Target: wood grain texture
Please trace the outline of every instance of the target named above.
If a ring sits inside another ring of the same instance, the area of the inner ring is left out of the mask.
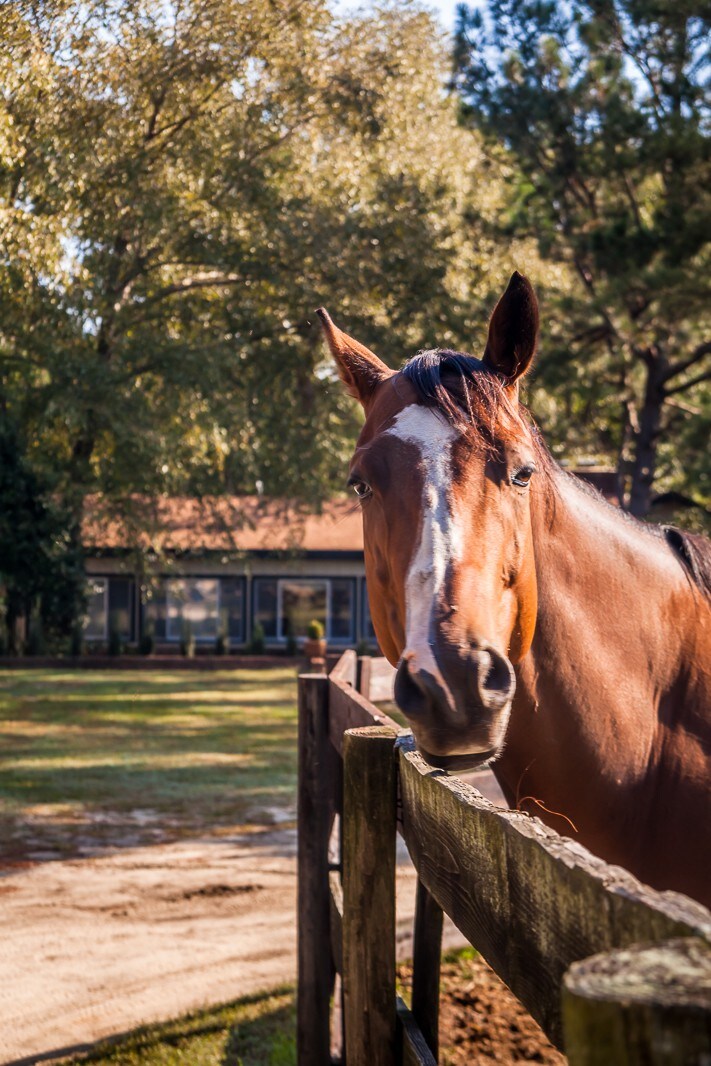
[[[357,667],[358,659],[356,653],[353,649],[347,649],[343,653],[338,661],[331,671],[329,676],[335,680],[341,681],[351,686],[355,686],[357,677]]]
[[[345,683],[331,677],[329,695],[329,733],[332,745],[340,755],[343,750],[343,734],[349,729],[373,726],[387,726],[397,735],[402,732],[401,726],[381,712],[364,697]]]
[[[412,1013],[399,996],[396,1001],[397,1011],[398,1035],[397,1057],[396,1062],[402,1066],[436,1066],[437,1060],[430,1048]]]
[[[299,777],[297,798],[298,814],[298,889],[297,900],[298,922],[297,1050],[298,1066],[322,1066],[330,1061],[330,998],[333,986],[334,970],[330,948],[330,905],[328,849],[334,805],[333,800],[336,757],[328,738],[328,677],[320,674],[299,676],[298,689],[299,715],[298,738]]]
[[[342,975],[343,971],[343,894],[340,873],[332,870],[329,875],[330,901],[330,935],[332,954],[334,965],[337,972]]]
[[[346,1060],[349,1066],[394,1066],[396,1049],[395,972],[395,907],[396,765],[394,755],[395,734],[387,726],[347,731],[344,741],[343,894],[343,975]]]
[[[358,675],[357,689],[364,697],[372,702],[392,701],[394,697],[394,686],[396,670],[384,657],[373,657],[365,656],[358,659]]]
[[[645,945],[594,956],[571,966],[564,980],[563,1007],[565,1046],[571,1066],[607,1066],[610,1062],[623,1066],[688,1066],[711,1062],[711,946],[702,940],[686,938]]]
[[[412,1012],[436,1061],[438,1055],[438,1044],[441,946],[442,942],[443,914],[441,907],[419,879],[417,884],[414,929],[412,994]]]
[[[561,989],[564,973],[575,960],[636,943],[692,935],[711,937],[711,912],[680,894],[653,892],[620,868],[609,866],[581,846],[557,834],[527,814],[497,809],[473,788],[430,767],[414,750],[409,738],[398,741],[403,833],[420,878],[439,904],[526,1007],[558,1047],[562,1046]]]

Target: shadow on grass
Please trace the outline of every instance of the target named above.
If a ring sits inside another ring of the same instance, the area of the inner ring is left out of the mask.
[[[128,1034],[98,1043],[92,1047],[65,1048],[12,1062],[7,1066],[28,1066],[52,1059],[59,1066],[82,1063],[93,1066],[181,1066],[203,1064],[219,1066],[293,1066],[296,1062],[295,1031],[295,993],[292,987],[282,987],[271,992],[249,996],[227,1005],[188,1015],[175,1021],[155,1026],[142,1027]]]

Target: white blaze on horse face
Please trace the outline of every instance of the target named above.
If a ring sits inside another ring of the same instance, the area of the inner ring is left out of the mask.
[[[434,613],[442,590],[449,565],[461,557],[462,534],[451,493],[451,447],[460,434],[432,409],[413,403],[402,410],[387,433],[418,449],[423,477],[422,519],[419,544],[412,557],[406,580],[406,643],[403,655],[413,670],[425,670],[444,684],[432,647]]]

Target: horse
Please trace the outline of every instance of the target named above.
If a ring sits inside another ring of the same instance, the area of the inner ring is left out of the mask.
[[[317,312],[344,385],[364,408],[365,419],[350,465],[348,481],[362,508],[366,578],[374,630],[384,654],[396,668],[395,699],[407,718],[421,754],[432,767],[452,773],[490,764],[510,807],[531,813],[610,863],[623,866],[651,887],[680,891],[711,906],[711,543],[703,537],[638,522],[556,465],[519,396],[519,385],[532,363],[539,335],[539,309],[531,282],[516,271],[492,314],[482,358],[449,349],[420,352],[397,372],[335,325],[324,308]]]

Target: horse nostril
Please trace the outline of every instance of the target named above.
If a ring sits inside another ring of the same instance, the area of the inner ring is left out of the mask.
[[[479,650],[476,654],[478,662],[477,680],[479,695],[484,706],[492,710],[502,708],[509,703],[513,696],[515,688],[515,676],[509,660],[492,648]]]
[[[394,690],[395,701],[402,711],[409,716],[413,716],[424,711],[427,702],[425,694],[414,678],[410,670],[408,660],[402,659],[396,671]]]

